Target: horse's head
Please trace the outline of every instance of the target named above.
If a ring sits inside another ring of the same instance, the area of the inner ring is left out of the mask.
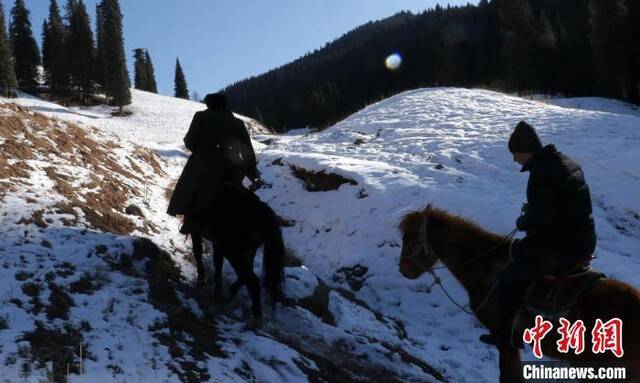
[[[409,214],[404,217],[400,224],[400,230],[403,236],[403,241],[401,255],[399,265],[399,271],[405,277],[411,279],[416,279],[425,272],[431,270],[437,259],[437,258],[428,240],[427,231],[428,227],[429,215],[431,208],[429,204],[426,209],[420,212],[414,212]]]

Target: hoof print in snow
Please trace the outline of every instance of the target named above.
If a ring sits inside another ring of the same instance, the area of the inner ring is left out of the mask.
[[[359,185],[356,181],[334,173],[328,173],[324,171],[312,171],[292,165],[288,165],[292,171],[294,176],[304,182],[305,189],[310,192],[317,192],[337,190],[342,184]]]
[[[437,164],[433,167],[437,170],[441,170],[444,169],[444,165],[440,164]]]
[[[126,207],[125,212],[126,214],[136,216],[143,218],[145,218],[145,217],[141,209],[137,206],[132,204]]]
[[[329,302],[331,290],[327,284],[319,278],[305,269],[299,268],[295,268],[286,271],[287,295],[283,303],[288,306],[298,306],[307,310],[327,324],[335,326],[335,319],[329,308]]]
[[[396,241],[392,240],[385,240],[377,244],[377,247],[380,248],[387,246],[394,248],[397,248],[402,246]]]
[[[369,195],[365,188],[361,188],[363,189],[360,189],[357,195],[358,200],[359,199],[363,199],[369,196]]]
[[[352,267],[347,267],[339,269],[336,274],[334,274],[333,280],[336,282],[346,282],[353,291],[359,291],[362,287],[366,279],[366,275],[368,271],[367,267],[360,265],[356,265]]]
[[[365,139],[360,138],[356,139],[353,143],[353,145],[354,145],[358,146],[363,144],[367,141],[363,140]]]
[[[280,227],[292,227],[296,225],[296,221],[294,220],[285,218],[280,216],[276,214],[276,219]]]

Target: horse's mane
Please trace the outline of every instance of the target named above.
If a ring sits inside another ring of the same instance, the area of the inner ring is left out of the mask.
[[[502,241],[504,237],[488,231],[476,223],[466,218],[454,215],[442,209],[429,206],[420,211],[416,211],[406,214],[402,219],[399,225],[399,229],[404,233],[408,228],[419,224],[424,215],[428,213],[428,221],[430,226],[434,224],[442,228],[457,229],[456,232],[462,234],[466,237],[472,237],[483,240],[492,241]],[[452,230],[445,230],[449,233],[452,233]]]
[[[403,233],[407,231],[408,228],[414,224],[414,222],[419,222],[419,220],[422,214],[422,211],[414,211],[405,215],[401,220],[398,226],[399,230]]]

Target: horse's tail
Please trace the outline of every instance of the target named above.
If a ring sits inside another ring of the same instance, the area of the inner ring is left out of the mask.
[[[264,271],[265,288],[274,301],[282,301],[283,297],[284,281],[284,270],[285,248],[281,230],[277,220],[276,215],[270,207],[263,203],[265,217],[262,221],[264,237],[265,239],[264,246],[263,273]]]

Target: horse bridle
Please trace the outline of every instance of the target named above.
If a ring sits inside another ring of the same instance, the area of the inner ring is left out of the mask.
[[[516,227],[512,232],[507,235],[499,244],[477,257],[455,265],[428,268],[428,271],[434,278],[433,282],[426,288],[429,292],[434,285],[439,285],[449,300],[456,305],[459,309],[468,314],[473,315],[475,313],[467,309],[455,300],[444,287],[440,278],[433,269],[452,268],[467,265],[475,262],[487,256],[504,244],[508,242],[514,237],[518,230]],[[433,254],[434,251],[427,239],[427,232],[428,213],[429,205],[422,218],[420,228],[420,234],[421,247],[416,250],[409,258],[414,261],[418,259],[421,253],[420,250],[423,250],[424,254]],[[485,298],[477,308],[472,310],[476,312],[480,312],[488,302],[490,298],[498,287],[498,281],[496,281]],[[509,257],[506,264],[512,262],[512,247],[515,242],[511,242],[509,246]]]
[[[433,249],[428,242],[427,237],[427,227],[428,215],[428,211],[425,211],[425,212],[421,221],[420,230],[421,249],[425,253],[423,254],[428,255],[433,253]],[[429,207],[428,205],[427,210]]]

